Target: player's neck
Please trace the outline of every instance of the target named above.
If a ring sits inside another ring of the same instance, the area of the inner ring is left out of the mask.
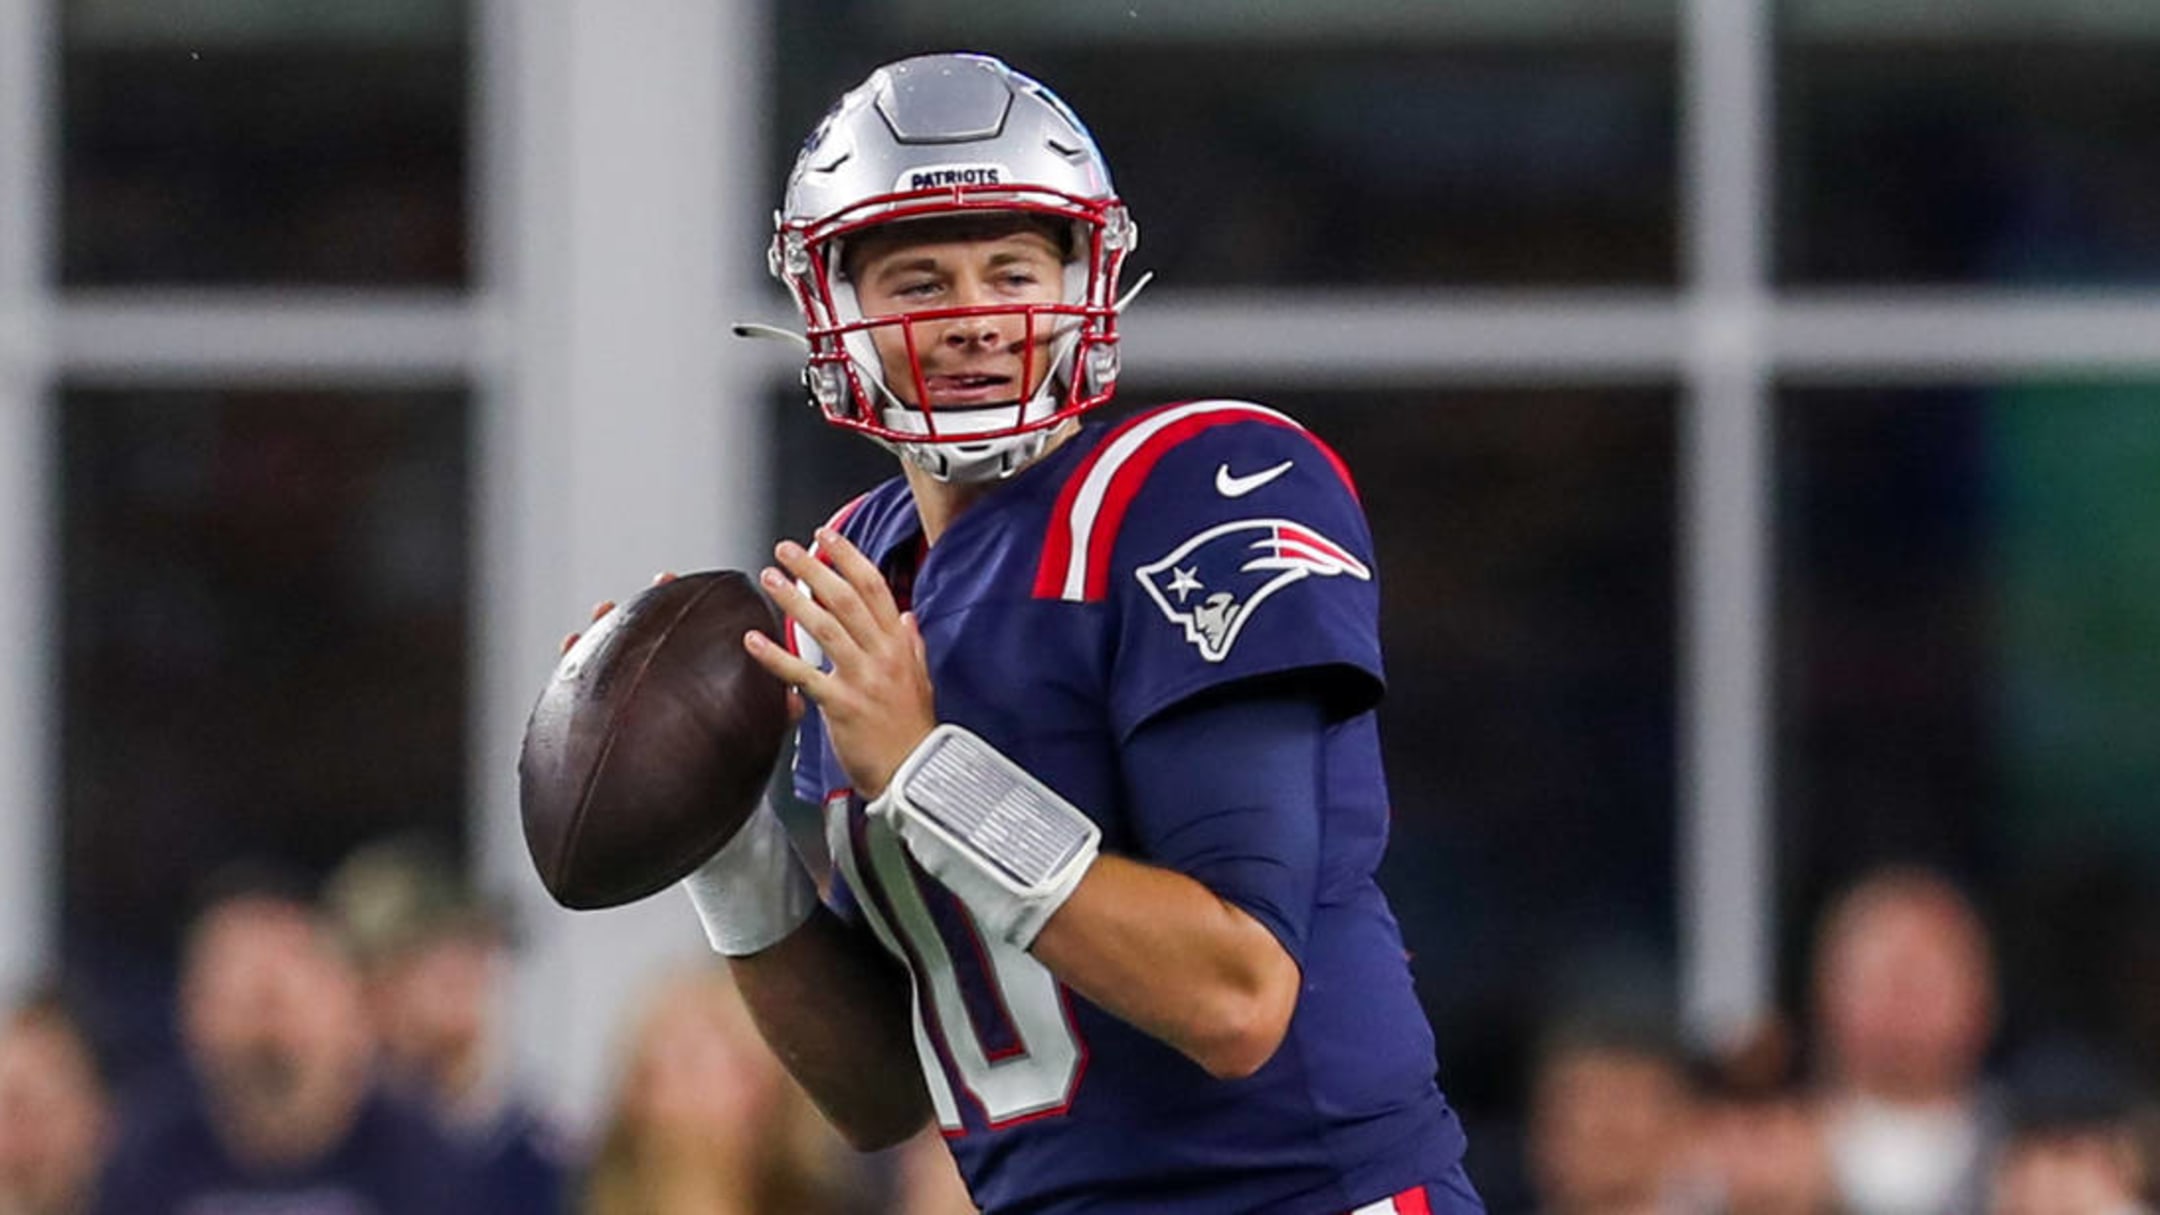
[[[940,480],[913,463],[902,460],[902,470],[911,492],[922,527],[925,544],[935,545],[944,532],[961,513],[996,489],[1003,481],[959,482]],[[1069,420],[1057,430],[1034,460],[1039,461],[1078,433],[1079,428],[1076,422]]]
[[[903,469],[921,523],[925,544],[934,545],[959,514],[992,489],[996,482],[952,482],[940,480],[912,464],[906,464]]]

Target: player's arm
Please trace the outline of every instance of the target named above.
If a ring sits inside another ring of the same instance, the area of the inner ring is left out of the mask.
[[[730,969],[763,1037],[828,1118],[857,1150],[872,1151],[900,1144],[919,1131],[932,1115],[912,1037],[907,976],[867,934],[820,907],[800,928],[763,952],[730,958]]]
[[[1188,876],[1105,853],[1038,937],[1032,951],[1061,981],[1102,1008],[1177,1049],[1220,1080],[1250,1076],[1272,1058],[1286,1034],[1300,985],[1300,970],[1282,946],[1256,919]]]
[[[902,764],[870,813],[891,823],[925,869],[960,897],[985,932],[1033,953],[1060,980],[1109,1012],[1178,1049],[1219,1079],[1248,1076],[1271,1059],[1287,1031],[1302,979],[1293,948],[1301,948],[1317,882],[1319,753],[1325,722],[1320,703],[1293,696],[1260,696],[1189,706],[1143,726],[1124,753],[1128,809],[1141,849],[1164,866],[1097,851],[1097,834],[1086,816],[978,737],[951,726],[941,726]]]
[[[1301,986],[1299,957],[1318,880],[1320,751],[1325,722],[1319,703],[1294,696],[1210,700],[1148,722],[1128,742],[1123,758],[1129,814],[1148,854],[1173,868],[1108,854],[1098,857],[1036,938],[1031,950],[1061,981],[1107,1010],[1181,1051],[1219,1079],[1247,1076],[1271,1059],[1287,1032]]]
[[[903,1141],[922,1127],[932,1111],[912,1045],[908,979],[868,935],[825,908],[770,803],[761,806],[726,845],[683,883],[713,949],[725,957],[762,1037],[832,1122],[856,1148],[874,1150]]]
[[[901,1142],[925,1126],[933,1112],[912,1039],[911,989],[905,971],[867,932],[817,905],[792,915],[802,896],[723,879],[701,886],[695,879],[688,885],[716,950],[727,956],[760,1031],[787,1067],[853,1145],[867,1151]],[[829,527],[819,532],[820,549],[848,573],[844,577],[799,544],[779,544],[775,554],[792,575],[815,589],[816,600],[771,569],[762,580],[769,594],[815,639],[832,666],[815,667],[761,632],[745,636],[746,648],[761,664],[817,703],[822,727],[854,777],[878,764],[888,771],[934,724],[931,688],[919,636],[901,615],[875,566]],[[722,941],[715,928],[775,916],[792,921],[784,931],[760,930],[737,942]],[[767,812],[767,851],[799,868],[777,820]],[[727,891],[742,896],[731,906],[721,906]]]

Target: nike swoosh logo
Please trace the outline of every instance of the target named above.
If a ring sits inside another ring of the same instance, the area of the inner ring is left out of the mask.
[[[1244,475],[1233,475],[1227,463],[1220,465],[1217,471],[1215,485],[1219,493],[1226,498],[1242,497],[1261,488],[1281,476],[1293,467],[1295,461],[1287,460],[1278,465],[1258,472]]]

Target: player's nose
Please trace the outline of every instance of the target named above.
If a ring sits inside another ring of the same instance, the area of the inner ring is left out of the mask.
[[[942,336],[943,345],[956,350],[965,350],[971,348],[994,349],[1011,343],[1013,333],[1017,332],[1017,321],[1011,314],[997,313],[985,313],[954,318],[948,323]]]
[[[1026,323],[1024,316],[1017,313],[988,311],[969,316],[955,318],[943,335],[944,344],[953,348],[977,346],[987,349],[1010,345],[1018,340]],[[952,286],[952,305],[961,308],[990,308],[1004,301],[986,277],[963,274],[957,276]]]

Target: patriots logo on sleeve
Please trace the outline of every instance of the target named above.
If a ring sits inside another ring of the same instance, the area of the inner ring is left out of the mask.
[[[1246,622],[1266,599],[1282,588],[1310,576],[1348,576],[1369,582],[1371,570],[1346,549],[1310,527],[1290,520],[1276,518],[1239,520],[1214,526],[1188,539],[1161,558],[1139,567],[1134,573],[1159,608],[1208,662],[1221,663],[1229,654]]]

